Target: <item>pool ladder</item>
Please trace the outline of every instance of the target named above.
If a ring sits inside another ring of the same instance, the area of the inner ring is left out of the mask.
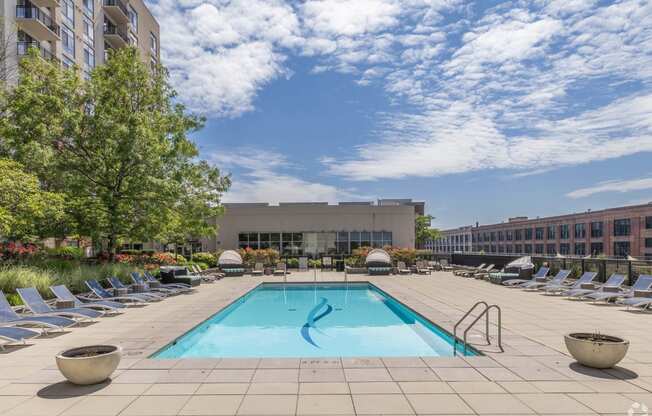
[[[495,304],[490,305],[484,301],[478,301],[464,314],[460,320],[458,320],[454,327],[454,355],[457,355],[457,348],[458,344],[457,331],[458,327],[463,323],[468,316],[480,306],[483,306],[481,313],[475,317],[473,321],[465,328],[463,335],[463,352],[465,356],[467,352],[467,334],[480,319],[484,316],[485,318],[485,336],[488,345],[491,345],[489,333],[489,314],[492,309],[497,310],[497,321],[498,335],[497,337],[499,350],[503,353],[502,340],[501,308]]]

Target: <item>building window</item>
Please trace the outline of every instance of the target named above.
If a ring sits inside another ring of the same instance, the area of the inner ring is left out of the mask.
[[[532,254],[532,245],[530,244],[525,244],[524,247],[524,253],[527,254]]]
[[[627,240],[623,242],[614,242],[614,256],[621,257],[625,257],[630,254],[630,244]]]
[[[496,232],[491,232],[490,235],[490,241],[496,241]]]
[[[62,0],[61,5],[61,13],[64,23],[68,25],[69,27],[74,28],[75,12],[74,0]]]
[[[603,243],[599,242],[600,243],[591,243],[591,254],[595,256],[602,255],[604,252]]]
[[[128,9],[129,19],[133,29],[137,34],[138,32],[138,14],[135,10],[130,4],[129,7],[129,11]]]
[[[514,244],[514,253],[518,254],[522,253],[522,246],[520,244],[516,244],[515,246]]]
[[[574,254],[580,256],[582,256],[586,254],[586,247],[585,243],[575,243],[574,248]]]
[[[535,253],[538,254],[543,254],[544,252],[544,245],[542,244],[535,244]]]
[[[566,243],[561,243],[559,246],[559,253],[563,255],[569,255],[570,253],[570,244]]]
[[[507,232],[506,230],[506,240],[508,241],[512,241],[514,236],[513,234],[514,234],[512,230],[508,230]]]
[[[550,240],[554,240],[555,238],[555,226],[553,225],[551,226],[547,226],[547,239]]]
[[[75,56],[75,42],[74,33],[69,29],[65,26],[61,26],[61,41],[63,52],[73,57]]]
[[[652,248],[652,238],[645,238],[645,247],[648,248]]]
[[[129,41],[129,45],[137,47],[138,45],[138,39],[136,35],[131,32],[130,31],[128,35]]]
[[[94,16],[94,1],[92,0],[83,0],[83,7],[84,11],[89,17],[93,18]]]
[[[535,230],[535,239],[538,240],[543,240],[544,238],[544,228],[542,227],[537,227]]]
[[[594,238],[602,238],[603,236],[603,222],[601,221],[595,221],[597,222],[592,222],[590,227],[591,229],[591,237]]]
[[[84,45],[84,71],[88,73],[95,67],[95,61],[94,50],[90,47],[88,45]]]
[[[156,35],[150,32],[150,51],[155,55],[157,55],[158,51],[158,41]]]
[[[645,220],[645,228],[648,229],[652,229],[652,216],[647,216]]]
[[[85,41],[91,44],[93,44],[94,40],[94,29],[92,20],[84,16],[83,21],[83,36]]]
[[[585,225],[584,223],[579,223],[574,225],[574,235],[576,239],[582,239],[586,238],[586,234]]]
[[[568,239],[569,237],[569,225],[565,224],[564,225],[560,225],[559,228],[560,239]]]
[[[70,69],[74,67],[75,63],[75,62],[66,56],[62,56],[62,64],[65,70],[66,69]]]
[[[498,231],[498,241],[504,241],[504,232],[502,231]]]
[[[521,229],[517,229],[516,231],[515,229],[515,240],[518,241],[522,240],[522,231]]]
[[[546,245],[546,253],[550,255],[555,255],[557,252],[556,248],[556,244],[552,243]]]
[[[533,233],[531,228],[528,228],[524,230],[525,240],[532,240],[533,234]]]
[[[630,219],[617,219],[615,220],[614,221],[614,236],[629,236],[631,231],[631,226]]]
[[[498,248],[498,253],[504,253],[505,251],[504,247],[503,245],[499,245]]]

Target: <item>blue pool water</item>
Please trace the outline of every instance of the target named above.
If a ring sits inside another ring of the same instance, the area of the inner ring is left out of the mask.
[[[153,358],[246,357],[311,357],[348,356],[352,357],[377,356],[453,356],[453,339],[450,334],[433,324],[371,284],[262,284],[155,354]],[[475,350],[469,349],[466,355],[476,355]]]

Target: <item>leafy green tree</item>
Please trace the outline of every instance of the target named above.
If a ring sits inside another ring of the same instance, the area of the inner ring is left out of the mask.
[[[78,71],[65,70],[38,58],[34,52],[21,62],[21,75],[19,83],[2,102],[5,108],[0,109],[6,116],[0,123],[0,132],[12,157],[28,164],[29,169],[36,173],[46,188],[60,190],[66,193],[72,231],[104,241],[111,256],[121,240],[149,240],[166,233],[182,231],[202,236],[216,232],[208,222],[210,218],[221,213],[220,197],[230,184],[230,179],[206,163],[196,160],[199,151],[186,134],[203,127],[203,119],[187,114],[183,106],[174,102],[176,93],[169,84],[167,71],[161,66],[152,68],[140,61],[136,48],[123,48],[112,53],[107,63],[96,68],[88,81],[81,81]]]
[[[24,171],[22,165],[12,160],[0,159],[0,235],[19,240],[28,240],[51,235],[64,216],[64,200],[63,195],[41,190],[39,182],[37,177]]]
[[[430,227],[432,219],[434,219],[434,217],[430,215],[418,215],[415,220],[415,234],[416,244],[418,248],[423,247],[426,241],[431,240],[437,239],[440,235],[440,230]]]

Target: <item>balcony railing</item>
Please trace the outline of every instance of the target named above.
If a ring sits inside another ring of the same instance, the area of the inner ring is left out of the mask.
[[[120,37],[126,44],[130,44],[130,40],[127,31],[117,26],[113,25],[105,25],[104,28],[104,34],[107,35],[116,35]]]
[[[128,8],[127,7],[123,1],[119,0],[103,0],[103,5],[107,7],[116,7],[120,9],[124,14],[125,16],[129,16]]]
[[[30,48],[36,48],[42,58],[46,60],[51,61],[58,63],[59,59],[50,51],[40,46],[39,42],[33,41],[18,41],[17,44],[17,55],[21,57],[27,55]]]
[[[58,36],[60,36],[60,29],[59,25],[54,22],[50,16],[42,12],[39,8],[35,7],[20,6],[16,6],[16,18],[21,19],[31,19],[39,21],[48,28],[54,33]]]

